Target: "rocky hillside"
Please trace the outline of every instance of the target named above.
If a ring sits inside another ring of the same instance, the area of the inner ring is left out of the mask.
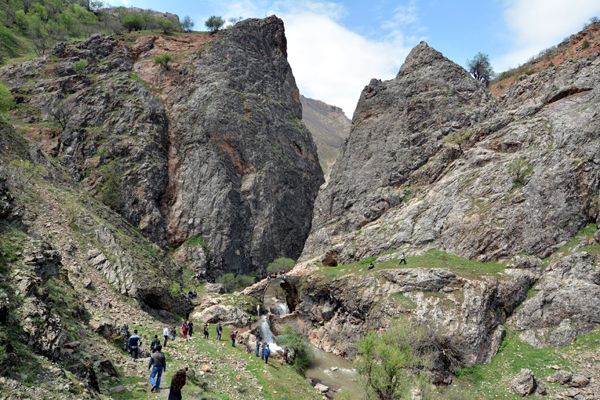
[[[311,133],[316,145],[320,163],[327,180],[333,165],[349,133],[351,123],[342,110],[338,107],[329,105],[321,101],[308,98],[301,96],[301,101],[303,109],[302,120]]]
[[[273,17],[263,20],[247,20],[217,35],[199,34],[164,36],[142,34],[124,37],[94,36],[79,44],[57,46],[49,56],[0,69],[0,77],[10,89],[18,105],[14,114],[16,122],[94,196],[116,211],[162,249],[175,249],[178,261],[194,270],[214,276],[226,271],[243,272],[261,271],[267,263],[278,257],[298,258],[310,227],[313,201],[323,179],[314,143],[301,121],[301,104],[293,76],[286,58],[286,42],[281,20]]]
[[[330,183],[318,195],[312,229],[302,258],[308,260],[329,252],[338,254],[339,261],[351,261],[397,249],[418,252],[436,247],[464,257],[485,260],[505,259],[520,253],[546,257],[583,227],[599,220],[600,151],[598,104],[600,100],[598,53],[568,61],[551,70],[543,70],[519,81],[499,103],[465,71],[422,42],[408,56],[396,79],[384,82],[373,80],[364,90],[355,113],[350,137],[332,172]]]

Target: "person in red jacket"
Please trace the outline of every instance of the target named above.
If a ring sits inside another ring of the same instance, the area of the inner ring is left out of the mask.
[[[184,320],[181,327],[182,337],[187,340],[187,325],[185,321]]]

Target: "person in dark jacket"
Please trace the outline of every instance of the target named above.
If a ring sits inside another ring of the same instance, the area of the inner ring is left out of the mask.
[[[151,356],[149,362],[148,369],[152,369],[149,379],[149,381],[152,386],[151,392],[155,392],[159,391],[161,381],[162,373],[166,371],[166,359],[164,353],[162,353],[162,347],[160,343],[155,352]]]
[[[193,333],[194,325],[192,321],[188,321],[188,334],[190,338],[192,337]]]
[[[270,349],[268,344],[267,343],[263,350],[263,357],[266,365],[267,364],[268,366],[268,361],[270,354]]]
[[[134,359],[137,359],[139,355],[139,347],[141,346],[142,342],[141,338],[142,337],[138,336],[138,331],[134,329],[134,334],[129,337],[128,342],[128,348],[131,355]]]
[[[155,335],[154,338],[151,343],[150,350],[151,348],[151,353],[154,353],[158,347],[162,347],[161,344],[160,340],[159,340],[157,335]]]
[[[205,323],[203,330],[204,338],[207,339],[209,338],[209,328],[208,323]]]
[[[220,341],[222,337],[223,328],[222,327],[221,322],[218,322],[216,329],[217,339]]]
[[[238,333],[236,329],[235,331],[232,331],[231,335],[230,333],[230,338],[232,343],[232,347],[235,347],[236,345],[236,341]]]
[[[183,387],[186,383],[186,379],[187,377],[186,373],[188,369],[187,367],[184,369],[178,370],[172,379],[169,393],[168,400],[182,400],[182,394],[181,392]]]

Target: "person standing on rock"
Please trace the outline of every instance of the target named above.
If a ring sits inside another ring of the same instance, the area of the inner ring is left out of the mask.
[[[163,347],[166,347],[169,337],[169,328],[166,326],[164,326],[163,331],[164,342]]]
[[[149,381],[152,386],[151,392],[155,392],[159,391],[162,374],[164,372],[166,372],[166,359],[164,353],[162,353],[162,346],[159,345],[156,350],[151,356],[149,362],[148,369],[149,371],[152,366],[152,370],[149,379]]]
[[[142,342],[137,330],[134,330],[134,334],[128,338],[128,348],[131,355],[134,359],[137,359],[139,355],[139,346],[141,346]]]
[[[187,367],[184,369],[178,370],[172,379],[169,393],[168,400],[182,400],[182,394],[181,392],[183,387],[186,383],[187,373],[188,369]]]
[[[203,330],[204,338],[207,339],[209,338],[209,327],[208,323],[205,323]]]
[[[266,365],[268,365],[268,361],[270,354],[270,349],[268,344],[266,344],[263,350],[263,358],[265,362]]]
[[[154,338],[151,343],[150,350],[151,348],[151,353],[154,353],[158,347],[161,347],[160,340],[159,340],[157,335],[155,335]]]
[[[223,328],[222,327],[221,322],[218,322],[216,329],[217,339],[220,341],[222,337]]]
[[[231,332],[230,336],[232,344],[232,347],[235,347],[236,345],[237,334],[238,334],[237,330]]]

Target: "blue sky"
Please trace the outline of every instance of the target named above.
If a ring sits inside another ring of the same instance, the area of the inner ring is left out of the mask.
[[[176,13],[181,17],[188,15],[195,21],[195,29],[203,31],[206,18],[211,15],[220,15],[229,18],[265,17],[274,13],[284,20],[288,42],[288,57],[301,92],[306,96],[319,99],[343,108],[347,115],[351,116],[361,91],[371,78],[390,79],[394,77],[407,54],[420,40],[424,40],[452,60],[464,66],[469,58],[480,51],[489,54],[495,70],[499,72],[519,65],[546,48],[577,32],[591,17],[600,16],[600,0],[400,0],[339,1],[301,0],[236,0],[232,1],[210,0],[108,0],[111,4],[141,7]]]

